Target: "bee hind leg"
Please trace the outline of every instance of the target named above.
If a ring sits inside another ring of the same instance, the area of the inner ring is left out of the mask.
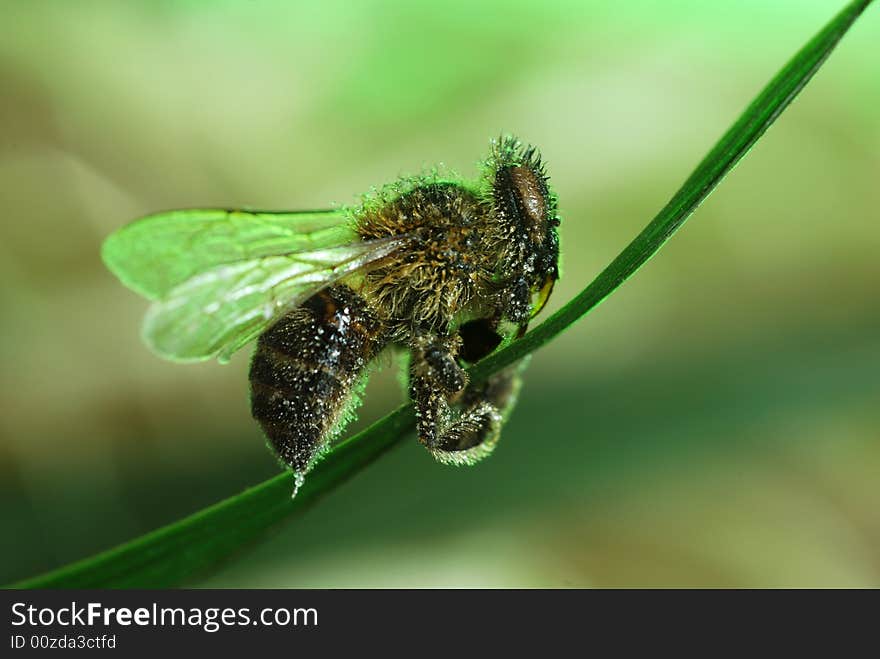
[[[467,376],[456,360],[456,353],[461,341],[455,337],[432,342],[418,341],[413,346],[410,368],[410,396],[417,408],[419,439],[439,462],[456,465],[470,465],[489,455],[494,449],[499,438],[502,424],[514,405],[520,385],[520,374],[524,366],[524,361],[510,366],[480,383],[467,385]]]
[[[449,464],[473,464],[490,454],[494,449],[500,437],[501,428],[514,407],[521,384],[521,374],[528,360],[523,360],[502,370],[480,383],[474,383],[468,386],[463,395],[460,403],[463,411],[458,421],[447,430],[445,441],[431,451],[437,460]]]

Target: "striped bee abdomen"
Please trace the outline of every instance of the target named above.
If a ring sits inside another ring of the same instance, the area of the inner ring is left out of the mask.
[[[337,427],[341,427],[358,401],[355,391],[369,362],[388,344],[381,325],[359,294],[346,286],[334,286],[318,293],[282,318],[259,338],[250,369],[252,416],[260,423],[272,447],[282,461],[297,473],[304,474],[327,446]]]

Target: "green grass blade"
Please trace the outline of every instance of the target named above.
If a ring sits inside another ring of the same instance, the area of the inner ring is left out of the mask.
[[[399,441],[413,425],[414,415],[405,405],[334,449],[309,476],[296,499],[291,500],[292,478],[287,472],[181,520],[105,552],[18,583],[12,587],[165,587],[180,584],[226,559],[264,533],[271,525],[306,507],[363,468]],[[662,246],[769,127],[814,74],[871,0],[859,0],[848,5],[783,68],[730,128],[656,217],[581,293],[524,338],[473,367],[472,377],[483,378],[542,346],[595,307],[621,285]]]

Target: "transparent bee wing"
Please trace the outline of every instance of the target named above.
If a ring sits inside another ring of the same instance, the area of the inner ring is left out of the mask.
[[[106,265],[125,285],[150,299],[160,299],[189,278],[217,266],[281,254],[302,252],[341,245],[357,239],[345,214],[341,211],[271,212],[213,209],[186,209],[154,214],[135,221],[111,234],[102,245],[102,257]]]
[[[368,268],[408,244],[410,236],[398,236],[362,242],[341,213],[255,213],[209,210],[205,211],[176,211],[144,218],[112,234],[105,243],[102,254],[109,268],[129,287],[155,301],[147,312],[143,329],[144,340],[160,356],[177,361],[196,361],[216,357],[224,363],[232,354],[259,335],[280,316],[326,286],[346,276]]]

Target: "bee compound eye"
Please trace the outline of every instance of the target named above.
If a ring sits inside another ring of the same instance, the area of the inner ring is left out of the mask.
[[[526,165],[510,167],[509,174],[509,180],[518,199],[518,205],[534,228],[540,228],[546,223],[547,207],[546,194],[542,179],[534,170]]]

